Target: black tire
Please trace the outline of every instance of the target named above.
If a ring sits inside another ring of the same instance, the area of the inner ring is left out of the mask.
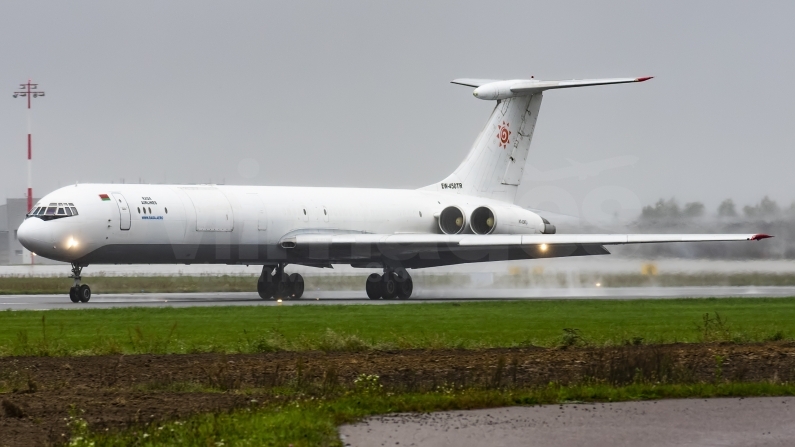
[[[412,294],[413,290],[413,281],[411,277],[406,273],[404,276],[396,275],[397,289],[397,297],[404,300],[410,298]]]
[[[267,277],[263,276],[260,277],[257,283],[257,291],[260,298],[264,300],[269,300],[273,299],[273,281],[272,276],[267,272]]]
[[[77,293],[76,294],[79,299],[80,302],[85,303],[89,302],[89,301],[91,297],[91,291],[89,286],[85,284],[83,284],[77,289]]]
[[[71,302],[76,303],[78,303],[80,301],[77,295],[77,288],[73,286],[70,288],[69,295]]]
[[[382,280],[382,276],[376,273],[371,273],[368,277],[366,281],[366,291],[368,298],[372,300],[376,300],[381,299],[381,288],[380,284]]]
[[[381,292],[382,299],[389,300],[397,298],[397,283],[394,274],[385,274],[382,279],[380,284]]]
[[[289,297],[291,293],[291,289],[288,275],[284,274],[282,276],[273,276],[273,294],[274,298],[279,299],[285,299]]]
[[[304,281],[303,276],[297,273],[292,273],[294,274],[289,275],[289,281],[291,289],[290,298],[294,300],[300,299],[304,291]]]

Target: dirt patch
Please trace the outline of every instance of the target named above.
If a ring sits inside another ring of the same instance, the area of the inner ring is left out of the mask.
[[[250,405],[259,405],[280,397],[273,390],[287,385],[318,394],[351,387],[354,379],[361,374],[378,374],[387,389],[417,391],[433,389],[438,386],[525,387],[545,385],[552,381],[563,384],[596,381],[619,385],[639,381],[670,383],[712,382],[729,380],[750,381],[792,381],[795,377],[795,343],[768,343],[751,345],[705,344],[645,345],[607,348],[450,350],[341,353],[306,353],[149,355],[75,357],[0,357],[0,415],[0,446],[58,444],[67,440],[69,434],[65,419],[73,409],[80,411],[93,430],[113,429],[141,423],[179,418],[202,412],[228,411]]]

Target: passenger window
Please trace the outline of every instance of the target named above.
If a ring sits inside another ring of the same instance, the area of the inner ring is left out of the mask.
[[[149,214],[153,213],[152,212],[151,207],[148,208]]]
[[[306,209],[303,209],[303,214],[306,215],[307,214]]]
[[[165,214],[168,214],[167,207],[163,209],[165,209]]]
[[[140,215],[141,212],[140,207],[137,207],[137,210]]]

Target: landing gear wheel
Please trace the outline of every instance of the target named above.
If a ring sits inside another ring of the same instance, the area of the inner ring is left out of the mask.
[[[71,266],[72,274],[68,277],[74,280],[73,285],[70,289],[69,295],[70,299],[73,303],[82,302],[88,302],[90,298],[91,294],[90,288],[86,285],[81,285],[81,276],[82,270],[85,265],[81,265],[74,263]]]
[[[381,274],[373,273],[368,276],[366,283],[366,292],[368,297],[372,300],[376,300],[381,299],[381,293],[380,286],[382,279]]]
[[[83,284],[77,289],[76,294],[80,302],[86,303],[90,300],[91,296],[91,291],[89,286],[85,284]]]
[[[401,274],[395,274],[396,278],[397,286],[397,297],[404,300],[410,298],[413,291],[413,281],[406,271]]]
[[[273,294],[276,299],[284,299],[289,297],[291,293],[291,288],[289,280],[289,276],[285,274],[279,275],[274,275],[273,280]]]
[[[381,294],[382,297],[389,300],[397,298],[397,283],[393,273],[388,273],[383,276],[380,284]]]
[[[290,274],[288,279],[291,289],[290,298],[294,300],[300,299],[304,291],[304,280],[302,276],[298,273]]]
[[[264,300],[269,300],[273,298],[273,278],[271,274],[267,272],[264,274],[268,276],[261,276],[257,283],[257,291],[260,298]]]

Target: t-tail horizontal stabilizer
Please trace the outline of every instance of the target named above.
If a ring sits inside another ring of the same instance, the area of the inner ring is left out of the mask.
[[[460,85],[475,87],[473,94],[476,98],[486,100],[502,100],[514,97],[532,95],[546,90],[615,84],[642,82],[653,78],[649,77],[596,79],[580,80],[546,81],[533,79],[522,80],[457,79],[450,82]]]
[[[473,96],[486,100],[499,100],[483,130],[476,140],[467,156],[454,172],[439,182],[422,189],[453,194],[459,194],[489,198],[506,202],[514,202],[518,188],[523,176],[529,153],[529,149],[536,124],[544,90],[647,81],[650,77],[581,80],[547,81],[533,79],[517,80],[455,79],[452,83],[476,88]]]

